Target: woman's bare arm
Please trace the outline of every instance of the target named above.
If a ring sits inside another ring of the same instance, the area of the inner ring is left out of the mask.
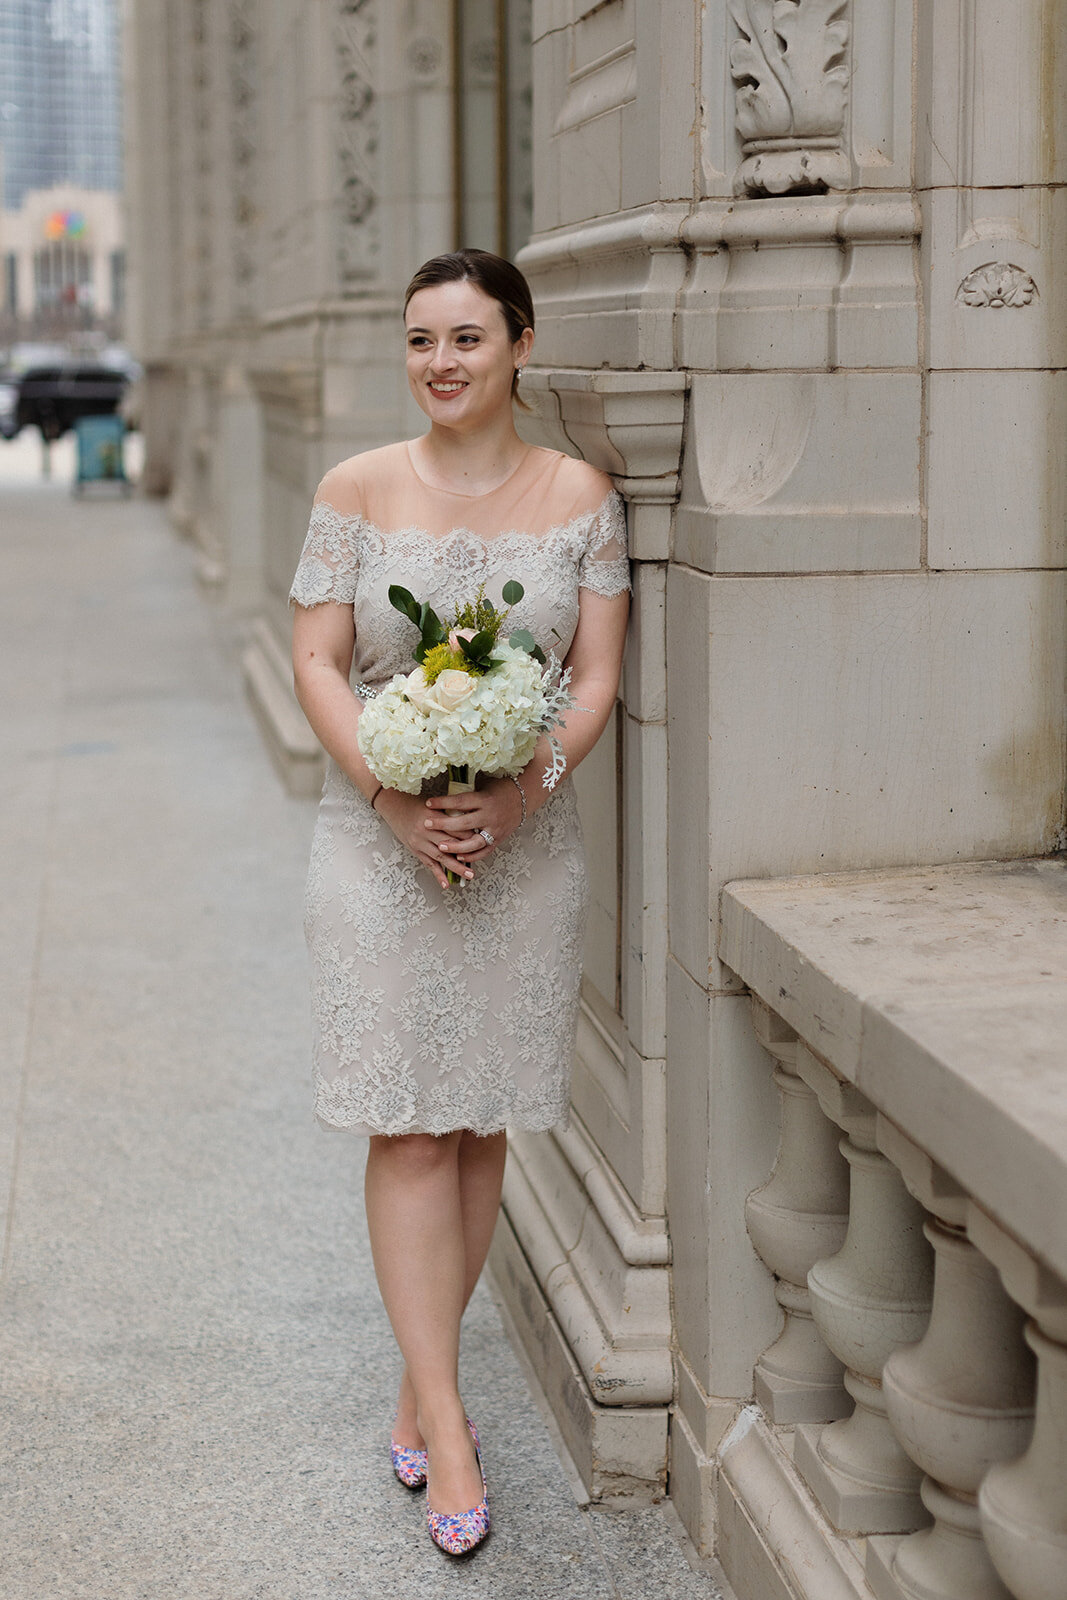
[[[351,604],[328,602],[312,607],[295,606],[293,629],[293,665],[296,696],[311,726],[326,751],[366,798],[371,798],[379,784],[363,758],[356,740],[361,704],[348,682],[356,642]]]
[[[459,866],[450,853],[442,856],[441,847],[452,841],[440,831],[439,819],[433,818],[428,829],[426,803],[419,797],[383,788],[365,761],[358,744],[358,723],[362,704],[348,683],[356,640],[351,605],[329,602],[308,609],[297,605],[293,631],[294,682],[298,701],[323,747],[359,791],[372,802],[395,836],[428,868],[443,888],[449,887],[446,873],[449,868],[468,878],[474,875],[469,868]]]

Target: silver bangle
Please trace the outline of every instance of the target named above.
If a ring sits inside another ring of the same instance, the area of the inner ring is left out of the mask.
[[[525,793],[517,776],[511,774],[507,774],[518,790],[520,797],[522,810],[520,826],[524,825],[527,819],[527,803]]]

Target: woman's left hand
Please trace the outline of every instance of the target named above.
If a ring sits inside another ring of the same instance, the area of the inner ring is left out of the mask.
[[[434,843],[441,852],[455,855],[457,859],[474,867],[483,862],[518,829],[522,819],[522,802],[514,781],[506,776],[488,779],[485,787],[473,791],[432,797],[424,803],[432,814],[426,821],[426,828],[434,831]]]

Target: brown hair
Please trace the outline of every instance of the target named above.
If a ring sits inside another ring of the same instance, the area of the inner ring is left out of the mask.
[[[522,272],[510,261],[481,249],[465,248],[429,259],[414,274],[405,291],[404,306],[405,313],[412,296],[423,289],[453,282],[471,281],[501,307],[511,343],[516,343],[526,328],[534,329],[534,309],[530,288]],[[529,409],[518,396],[518,372],[512,379],[512,395],[524,409]]]

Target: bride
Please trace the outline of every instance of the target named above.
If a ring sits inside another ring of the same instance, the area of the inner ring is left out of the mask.
[[[575,1033],[587,883],[576,806],[569,776],[551,790],[543,781],[552,759],[545,739],[518,777],[481,777],[471,793],[448,795],[431,783],[417,796],[382,787],[364,761],[357,738],[362,697],[410,668],[418,631],[388,605],[388,587],[399,582],[447,618],[482,586],[494,604],[510,578],[526,590],[512,621],[566,659],[576,706],[558,733],[570,772],[595,745],[615,704],[626,628],[629,584],[623,507],[608,478],[582,461],[525,443],[516,431],[513,404],[535,337],[529,285],[514,265],[483,251],[463,250],[429,260],[413,277],[405,298],[406,377],[430,427],[419,437],[355,455],[329,471],[320,486],[292,592],[294,674],[299,701],[330,759],[312,852],[306,908],[315,1016],[315,1112],[324,1126],[367,1136],[366,1209],[377,1280],[404,1362],[391,1447],[394,1471],[412,1489],[426,1485],[430,1537],[451,1555],[472,1550],[490,1530],[480,1442],[459,1390],[460,1323],[487,1256],[500,1204],[508,1126],[541,1132],[565,1121]]]

